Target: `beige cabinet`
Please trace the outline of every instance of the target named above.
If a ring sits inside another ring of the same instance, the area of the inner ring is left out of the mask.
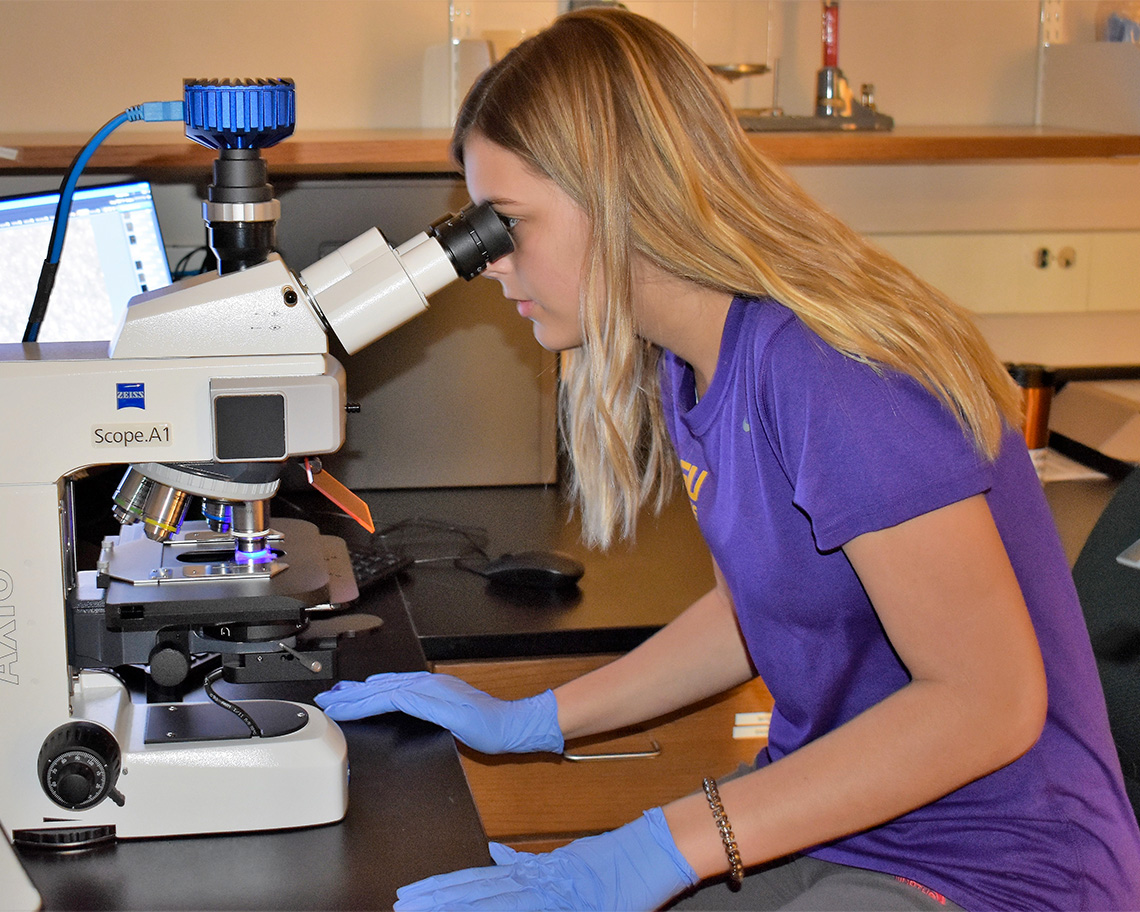
[[[1073,313],[1140,310],[1140,293],[1137,289],[1140,231],[1074,231],[1070,232],[974,232],[878,234],[870,238],[915,273],[965,307],[979,314],[1043,313]]]
[[[676,713],[614,734],[569,742],[563,757],[549,754],[490,756],[461,747],[463,765],[488,837],[533,851],[545,850],[578,837],[615,828],[637,817],[643,811],[700,788],[702,777],[722,775],[752,761],[765,742],[762,738],[734,739],[733,731],[737,713],[770,711],[772,700],[767,688],[757,679],[681,713]],[[528,696],[556,686],[616,658],[613,654],[530,659],[435,663],[436,672],[452,674],[504,700]]]

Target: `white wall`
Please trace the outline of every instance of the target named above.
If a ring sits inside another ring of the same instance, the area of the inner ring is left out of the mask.
[[[184,77],[291,76],[298,84],[299,126],[307,129],[428,126],[422,100],[439,85],[425,85],[424,68],[430,48],[446,44],[449,36],[491,39],[501,47],[554,17],[559,0],[274,0],[2,0],[0,10],[0,131],[92,131],[131,103],[179,97]],[[1033,120],[1039,0],[842,0],[840,28],[840,63],[854,87],[873,82],[881,108],[903,124],[1026,124]],[[820,3],[813,0],[626,0],[626,6],[660,20],[688,41],[710,62],[779,62],[778,102],[790,113],[811,113],[820,58]],[[772,102],[772,76],[742,79],[730,88],[739,106],[765,106]],[[428,82],[447,79],[435,68]]]
[[[1039,8],[1038,0],[843,0],[840,4],[839,63],[856,94],[863,83],[873,83],[879,108],[901,125],[994,124],[1032,124],[1035,98]],[[784,19],[779,100],[789,114],[813,114],[816,72],[821,65],[819,3],[796,0],[778,5]]]
[[[389,128],[446,125],[447,111],[435,103],[451,89],[445,53],[449,37],[489,39],[501,50],[551,20],[564,0],[0,0],[0,132],[63,131],[88,135],[130,103],[180,97],[182,79],[286,75],[298,82],[298,129]],[[1064,40],[1090,41],[1110,5],[1096,0],[885,0],[841,0],[839,59],[853,86],[874,82],[879,107],[902,125],[1029,125],[1036,116],[1041,9],[1061,15],[1052,27]],[[1140,229],[1140,168],[1130,161],[798,167],[793,172],[809,189],[857,228],[866,232]],[[820,58],[820,2],[812,0],[625,0],[628,7],[658,19],[686,39],[710,62],[765,62],[777,68],[777,76],[748,77],[727,87],[738,105],[766,106],[775,98],[791,114],[811,113]],[[160,187],[168,245],[201,243],[194,187]],[[0,195],[42,188],[43,177],[0,177]],[[151,125],[132,124],[122,130],[144,130]]]
[[[146,101],[181,98],[183,78],[290,77],[297,82],[299,126],[309,129],[419,126],[425,46],[448,40],[448,0],[1,0],[0,19],[0,131],[79,131],[89,135],[125,107]]]
[[[180,97],[182,78],[288,75],[298,83],[298,129],[387,128],[445,125],[447,112],[435,103],[450,90],[446,56],[438,56],[450,37],[488,39],[502,49],[551,19],[565,0],[185,0],[0,0],[0,132],[67,131],[88,136],[123,107],[146,100]],[[1041,3],[1036,0],[841,0],[839,58],[853,86],[873,81],[880,108],[902,125],[1031,125],[1036,114]],[[792,172],[816,196],[865,233],[1140,229],[1140,169],[1135,162],[1065,162],[797,167]],[[710,62],[765,62],[776,66],[779,75],[745,78],[728,87],[737,105],[766,106],[775,99],[791,114],[811,113],[820,54],[820,3],[812,0],[625,0],[629,7],[660,20],[688,41]],[[169,247],[201,244],[195,186],[159,186],[159,202]],[[1090,41],[1108,6],[1098,0],[1049,0],[1045,7],[1061,15],[1053,31],[1065,40]],[[43,177],[0,177],[0,195],[44,188]],[[144,130],[151,125],[132,124],[122,130]]]

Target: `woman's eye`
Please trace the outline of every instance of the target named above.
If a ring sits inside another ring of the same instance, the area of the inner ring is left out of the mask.
[[[498,214],[499,219],[506,229],[510,232],[518,223],[518,218],[506,216]]]

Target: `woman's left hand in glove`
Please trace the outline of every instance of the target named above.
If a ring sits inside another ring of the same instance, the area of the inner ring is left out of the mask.
[[[423,910],[604,910],[653,910],[698,881],[696,873],[677,849],[661,809],[654,807],[637,820],[614,831],[577,840],[552,852],[540,854],[523,853],[493,842],[490,847],[496,866],[463,870],[431,877],[397,890],[395,909],[404,912]]]

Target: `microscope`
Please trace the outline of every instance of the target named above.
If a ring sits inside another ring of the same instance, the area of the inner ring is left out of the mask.
[[[270,507],[287,463],[336,451],[345,440],[345,371],[329,353],[329,332],[352,354],[427,308],[426,296],[461,276],[468,280],[514,247],[509,233],[490,206],[469,206],[394,249],[375,228],[296,274],[273,252],[279,208],[260,151],[293,133],[295,88],[290,80],[185,83],[186,136],[218,151],[203,214],[219,271],[135,296],[110,343],[0,344],[0,513],[0,822],[16,844],[71,850],[108,840],[303,827],[340,821],[348,805],[345,737],[317,707],[276,700],[229,701],[210,687],[218,676],[233,684],[333,678],[338,636],[378,620],[346,613],[358,596],[345,544],[304,521],[272,518]],[[76,481],[95,466],[124,469],[110,506],[120,533],[104,537],[94,569],[77,566]],[[128,688],[116,669],[142,669],[157,693],[175,693],[204,655],[219,665],[206,679],[207,702],[146,702]]]

